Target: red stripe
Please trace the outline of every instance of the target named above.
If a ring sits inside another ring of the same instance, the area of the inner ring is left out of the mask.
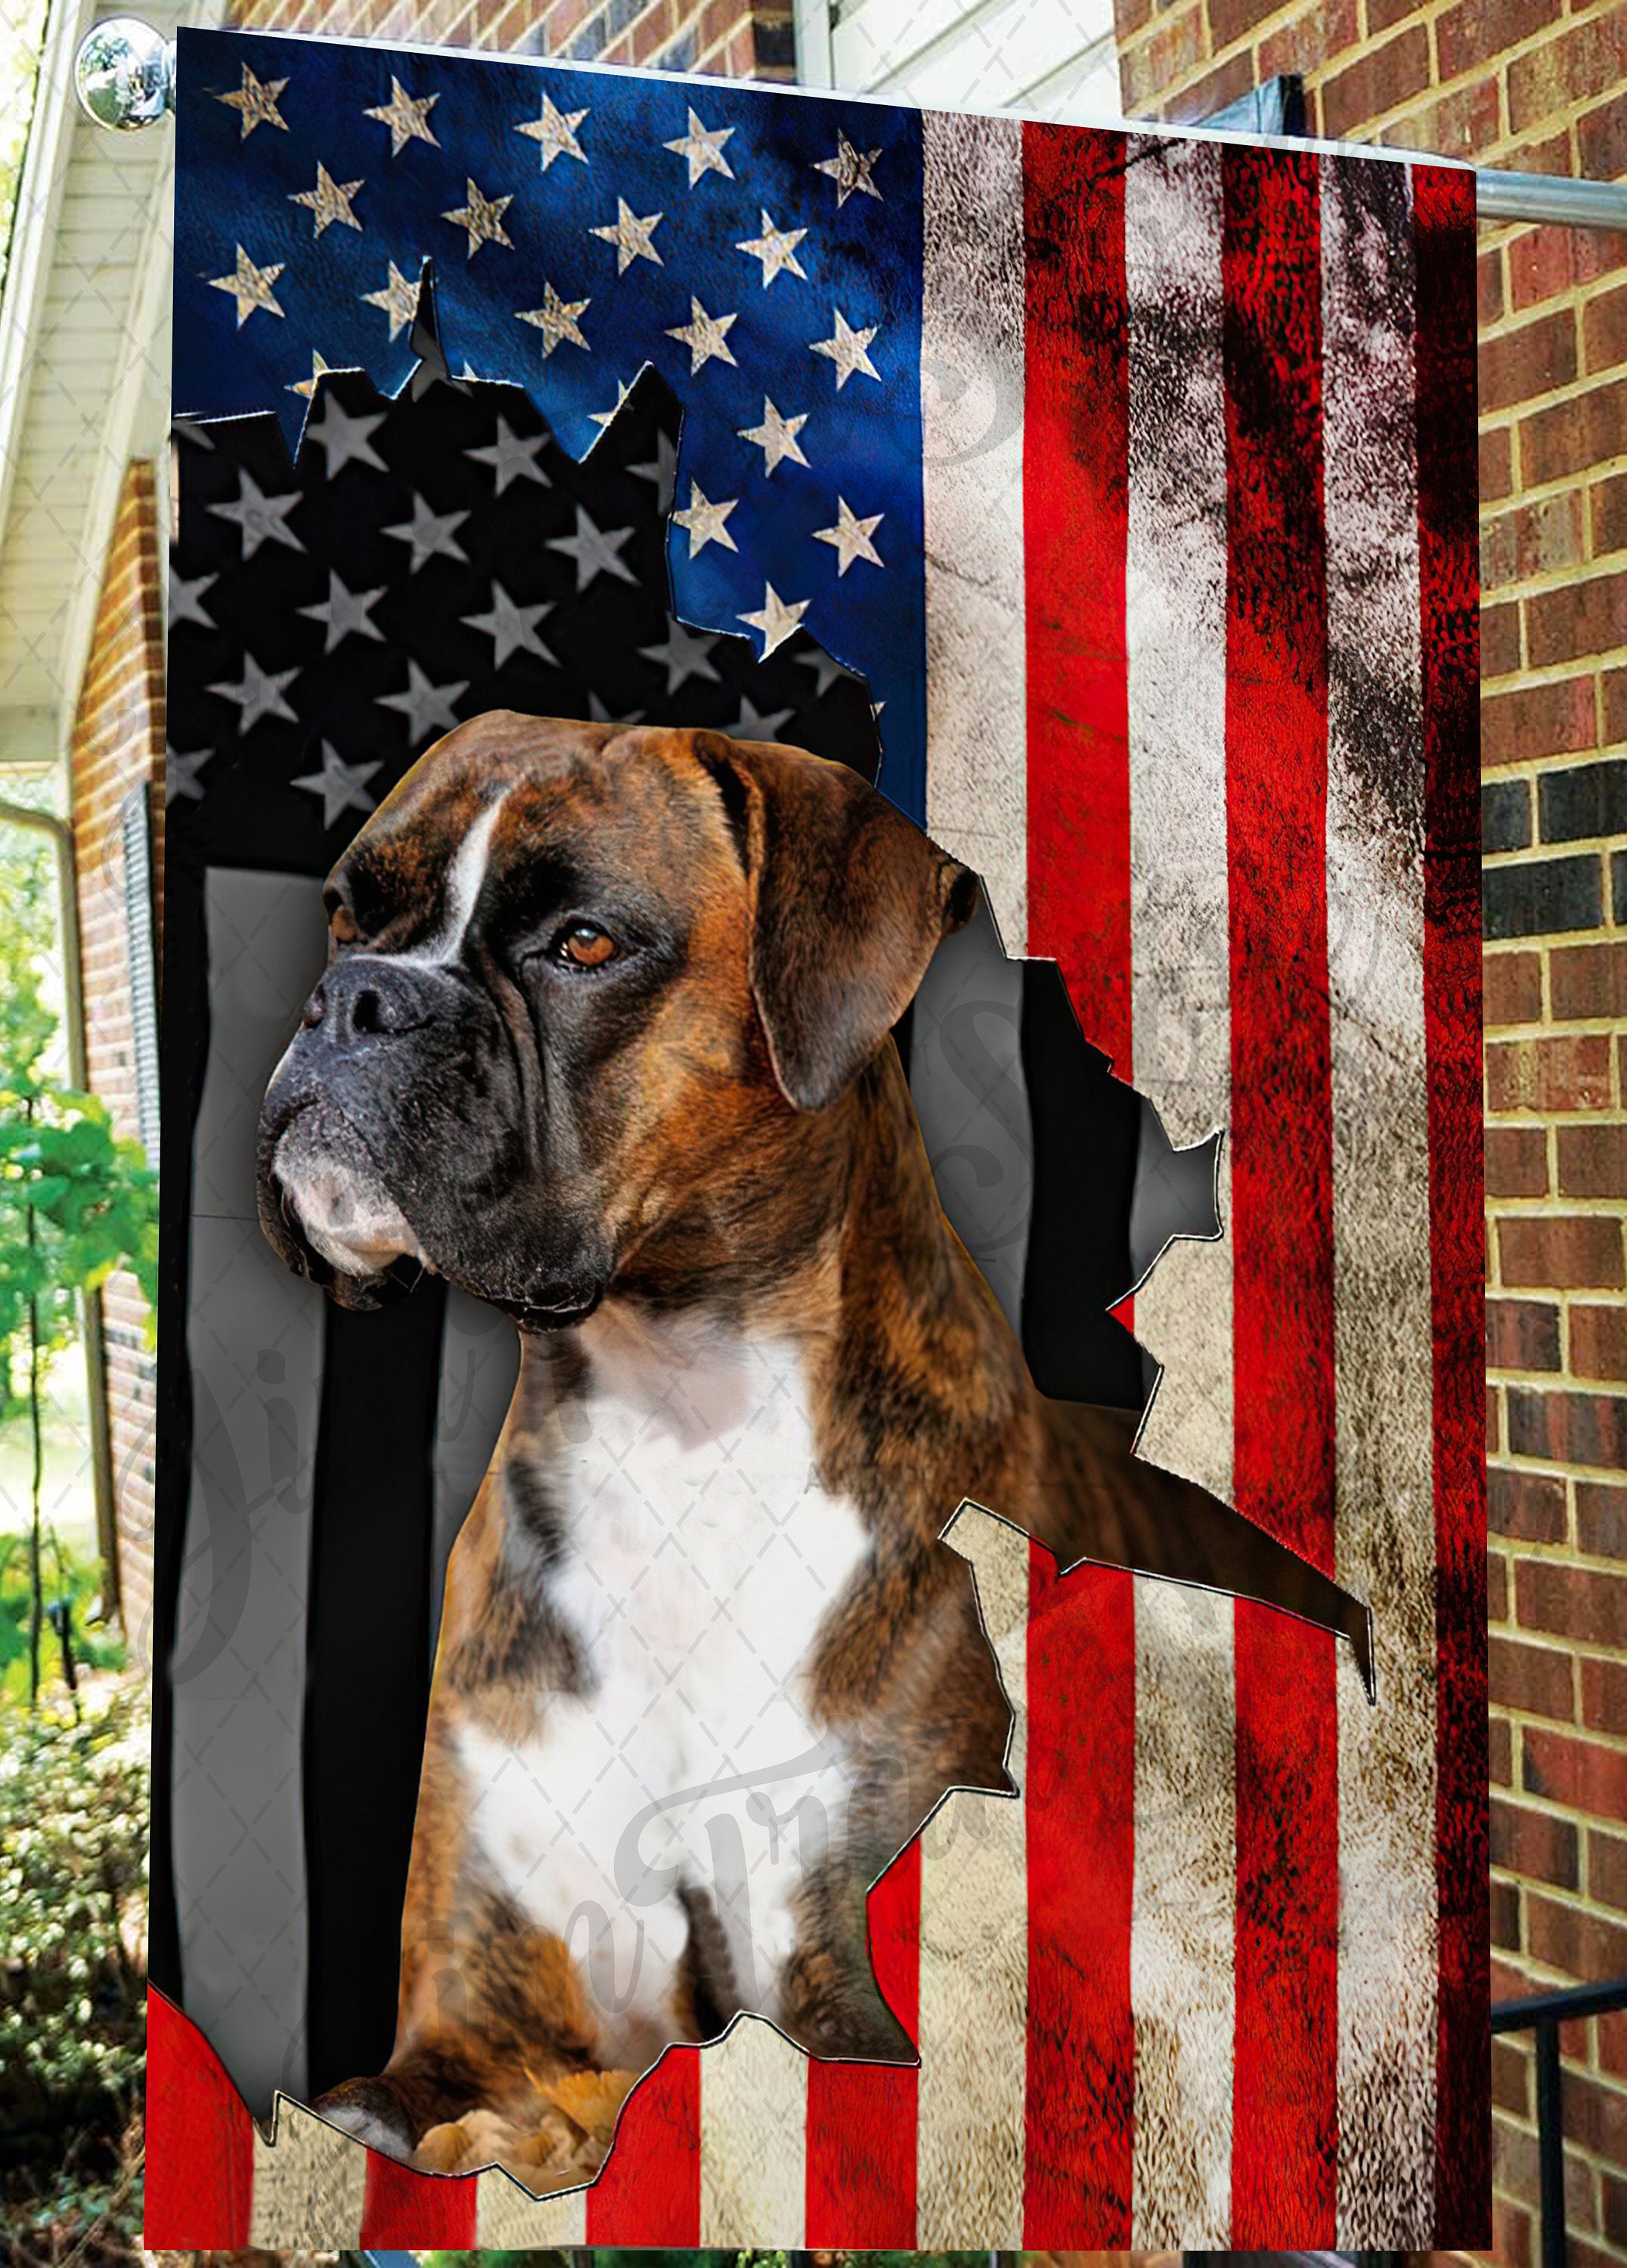
[[[1229,543],[1226,717],[1232,1025],[1232,1234],[1235,1274],[1235,1488],[1239,1508],[1326,1570],[1333,1568],[1334,1383],[1331,1094],[1326,901],[1326,607],[1320,362],[1320,241],[1317,161],[1309,154],[1227,151],[1225,165],[1224,289]],[[1333,2244],[1336,2168],[1337,1795],[1335,1666],[1331,1638],[1270,1610],[1240,1602],[1236,1612],[1238,1889],[1232,2242],[1238,2247],[1322,2247]]]
[[[148,1992],[145,2122],[144,2242],[153,2250],[239,2250],[248,2244],[253,2182],[253,2128],[248,2111],[224,2068],[201,2032],[158,1990]]]
[[[1134,2035],[1130,1993],[1136,1689],[1132,1578],[1125,1572],[1087,1564],[1060,1581],[1050,1553],[1031,1543],[1026,1815],[1029,1955],[1024,2246],[1113,2249],[1130,2243],[1134,2132]]]
[[[1087,1038],[1126,1076],[1130,1064],[1130,813],[1125,606],[1129,408],[1123,205],[1124,136],[1030,124],[1023,131],[1027,282],[1024,470],[1027,630],[1029,951],[1058,961]]]
[[[386,2246],[418,2250],[435,2248],[472,2249],[477,2241],[475,2177],[423,2175],[371,2149],[367,2154],[364,2205],[359,2241],[362,2247]]]
[[[698,2244],[700,2220],[700,2051],[691,2047],[670,2047],[629,2095],[621,2114],[610,2156],[586,2194],[586,2240],[589,2245],[667,2246],[692,2249]]]
[[[806,2242],[812,2247],[914,2250],[916,2244],[917,2075],[916,2069],[817,2061],[809,2066],[807,2086]],[[868,1905],[871,1947],[876,1976],[884,1998],[914,2039],[918,2037],[919,1940],[921,1848],[918,1838],[911,1842],[871,1890]]]
[[[1472,174],[1423,166],[1414,169],[1417,310],[1417,372],[1420,585],[1425,769],[1425,1004],[1428,1071],[1434,1388],[1434,1506],[1437,1569],[1437,1878],[1440,1918],[1434,2243],[1479,2249],[1491,2244],[1490,2117],[1486,2086],[1488,1970],[1483,1166],[1480,1100],[1481,1079],[1475,269],[1476,217]]]

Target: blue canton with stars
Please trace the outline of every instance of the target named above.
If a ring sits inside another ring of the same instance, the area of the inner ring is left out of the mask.
[[[295,446],[321,370],[364,369],[383,393],[397,394],[419,360],[427,305],[451,372],[521,385],[573,456],[593,449],[642,369],[654,365],[684,411],[667,552],[676,613],[702,629],[749,634],[764,658],[800,628],[870,683],[885,751],[881,784],[902,807],[924,821],[925,716],[920,385],[922,188],[921,121],[912,111],[743,86],[256,34],[182,30],[179,36],[174,397],[177,414],[209,420],[275,409]]]

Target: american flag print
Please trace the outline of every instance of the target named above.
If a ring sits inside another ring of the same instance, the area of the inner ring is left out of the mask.
[[[285,2097],[268,2141],[195,2026],[155,1996],[148,2241],[170,2244],[574,2243],[1417,2249],[1484,2242],[1489,2215],[1472,175],[1394,159],[927,114],[751,88],[244,35],[181,33],[175,401],[205,420],[277,410],[295,438],[317,363],[402,387],[426,291],[445,368],[522,387],[572,456],[590,451],[647,364],[683,408],[666,548],[675,615],[697,630],[752,634],[763,657],[801,633],[869,682],[887,792],[982,874],[1007,954],[1057,965],[1083,1031],[1188,1149],[1219,1133],[1221,1236],[1174,1242],[1119,1311],[1160,1366],[1140,1454],[1204,1483],[1370,1601],[1377,1640],[1377,1704],[1325,1635],[1253,1607],[1096,1567],[1071,1573],[975,1507],[956,1522],[1017,1717],[1015,1802],[953,1798],[872,1893],[877,1974],[920,2045],[918,2070],[810,2063],[753,2020],[707,2050],[671,2049],[631,2098],[606,2171],[586,2190],[534,2203],[501,2174],[436,2181],[372,2157]]]

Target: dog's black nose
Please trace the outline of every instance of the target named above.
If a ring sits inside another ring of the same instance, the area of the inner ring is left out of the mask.
[[[380,955],[356,955],[330,967],[306,1002],[302,1020],[306,1030],[320,1030],[329,1044],[343,1044],[354,1038],[397,1035],[417,1029],[431,1019],[434,986],[415,965]]]

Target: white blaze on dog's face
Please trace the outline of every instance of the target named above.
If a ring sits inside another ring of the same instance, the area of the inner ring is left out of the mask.
[[[368,1306],[428,1266],[537,1328],[578,1321],[630,1270],[658,1296],[679,1300],[702,1264],[710,1292],[787,1260],[816,1228],[821,1193],[784,1187],[786,1145],[840,1100],[909,1001],[940,937],[969,912],[975,884],[855,774],[793,750],[733,743],[716,734],[549,722],[500,712],[464,725],[428,753],[363,828],[330,879],[331,961],[265,1098],[260,1146],[261,1218],[278,1252],[348,1304]]]

